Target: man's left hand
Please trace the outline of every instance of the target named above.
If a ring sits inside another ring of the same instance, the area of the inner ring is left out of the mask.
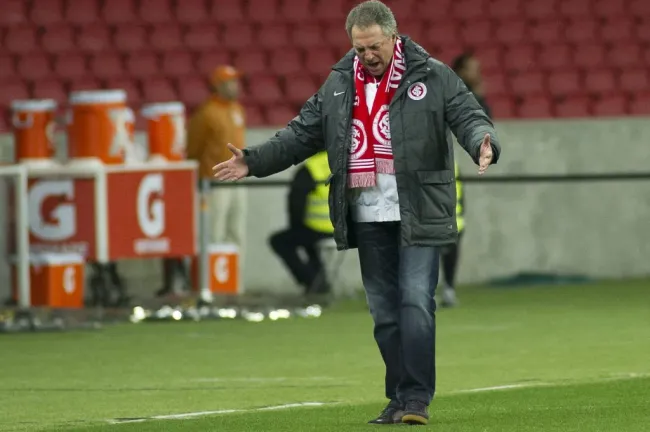
[[[490,164],[492,163],[493,153],[489,134],[486,134],[481,144],[480,148],[479,165],[479,169],[478,174],[480,175],[484,174]]]

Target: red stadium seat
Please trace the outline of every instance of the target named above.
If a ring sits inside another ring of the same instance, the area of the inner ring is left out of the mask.
[[[27,2],[23,0],[4,0],[2,3],[2,13],[0,13],[0,27],[6,27],[26,24],[28,21]]]
[[[279,0],[249,0],[246,12],[248,20],[254,23],[268,23],[277,21],[279,19],[284,19],[278,14],[279,6]]]
[[[70,80],[69,89],[70,92],[77,91],[98,90],[102,88],[100,81],[93,77],[81,77]]]
[[[302,105],[314,94],[318,91],[319,85],[312,80],[309,76],[301,75],[295,76],[287,77],[285,81],[285,95],[288,102],[297,105]]]
[[[650,16],[638,22],[637,22],[635,30],[636,38],[639,42],[647,44],[645,45],[650,45]]]
[[[83,27],[78,31],[76,41],[77,39],[77,45],[82,52],[95,53],[103,51],[111,47],[110,29],[107,26],[94,24]]]
[[[284,98],[281,90],[275,77],[267,76],[262,76],[248,82],[248,89],[250,94],[254,95],[257,101],[264,104],[280,103]]]
[[[171,1],[169,0],[140,0],[138,11],[138,15],[143,22],[153,24],[169,23],[175,19],[172,12]],[[184,0],[180,3],[184,3]]]
[[[581,96],[575,96],[566,98],[560,102],[556,103],[555,108],[555,112],[558,117],[586,117],[590,115],[590,102],[589,98]]]
[[[503,56],[505,69],[509,71],[522,72],[534,70],[537,66],[536,52],[533,46],[522,45],[520,46],[515,46],[505,51]]]
[[[149,46],[153,49],[160,52],[176,50],[182,48],[182,32],[180,26],[175,24],[159,24],[152,27],[150,31],[149,42]]]
[[[184,0],[175,2],[176,7],[175,8],[174,15],[177,21],[182,24],[195,24],[208,21],[208,11],[206,7],[206,2],[203,0]]]
[[[189,26],[183,36],[184,45],[191,50],[196,51],[203,51],[216,49],[219,45],[219,29],[218,25],[209,23],[211,24],[200,24]]]
[[[331,71],[332,66],[339,60],[330,49],[317,49],[306,51],[305,56],[304,66],[307,73],[320,76],[327,76]]]
[[[487,20],[478,21],[470,25],[461,27],[460,32],[461,40],[467,45],[475,48],[492,45],[493,31],[492,21]]]
[[[255,45],[268,49],[275,49],[290,46],[291,42],[291,38],[288,25],[277,23],[261,25],[258,29],[255,36]]]
[[[59,25],[57,26],[44,28],[40,36],[40,44],[45,52],[56,54],[73,52],[76,48],[74,40],[74,34],[72,26]]]
[[[240,0],[220,0],[211,2],[212,7],[210,11],[210,17],[218,22],[225,23],[237,23],[245,21],[245,15],[243,7],[243,2]]]
[[[406,27],[401,25],[405,22],[403,21],[409,20],[414,17],[415,13],[415,5],[419,2],[416,0],[386,0],[385,3],[393,12],[398,24],[406,29]]]
[[[499,73],[492,74],[486,74],[484,77],[485,87],[488,100],[489,98],[496,97],[509,96],[510,92],[508,84],[510,80],[506,78],[503,74]]]
[[[457,0],[453,2],[452,1],[450,11],[452,16],[458,19],[467,20],[471,22],[477,19],[480,19],[488,15],[487,7],[487,3],[482,0]]]
[[[103,80],[121,78],[125,73],[125,68],[121,56],[115,52],[103,52],[105,53],[98,54],[92,57],[89,62],[90,72],[96,77]]]
[[[5,133],[3,132],[7,132],[11,129],[10,122],[11,124],[10,116],[11,118],[10,110],[6,109],[2,106],[0,106],[0,132]]]
[[[629,10],[632,16],[642,17],[646,17],[646,18],[650,17],[650,3],[646,0],[631,0],[629,3]]]
[[[60,23],[64,21],[63,8],[63,0],[33,0],[30,10],[30,18],[33,23],[39,25],[50,25]]]
[[[29,26],[20,26],[8,28],[4,40],[4,47],[6,51],[13,53],[26,54],[35,51],[37,47],[36,28]]]
[[[420,44],[424,41],[424,35],[429,31],[429,27],[424,25],[427,24],[420,19],[416,18],[409,18],[411,19],[399,21],[400,29],[400,33],[401,33],[409,37],[417,43]]]
[[[163,74],[169,77],[180,77],[192,75],[195,71],[193,63],[192,55],[188,52],[184,50],[177,51],[172,51],[162,54],[162,70]]]
[[[295,117],[298,113],[298,109],[290,107],[286,105],[283,105],[270,105],[266,107],[265,111],[266,115],[265,115],[267,124],[275,126],[284,126]]]
[[[597,21],[589,18],[574,20],[569,21],[565,28],[565,37],[567,41],[579,45],[586,43],[592,43],[598,40],[600,33]]]
[[[518,109],[518,117],[525,118],[547,118],[553,116],[553,105],[550,99],[545,96],[532,96],[522,101],[522,102]]]
[[[634,95],[630,102],[629,109],[630,114],[637,115],[642,115],[646,116],[650,115],[650,92],[646,92],[646,93]]]
[[[584,45],[577,49],[574,55],[574,62],[577,67],[586,69],[590,71],[604,66],[605,64],[605,52],[604,47],[600,44],[594,44]]]
[[[32,81],[42,79],[51,75],[52,69],[50,62],[47,56],[43,54],[33,54],[31,55],[26,55],[19,58],[17,66],[17,71],[21,78]]]
[[[564,24],[556,19],[555,20],[539,21],[532,26],[529,32],[531,40],[537,43],[544,44],[557,43],[562,41],[564,36]]]
[[[320,47],[324,45],[323,40],[324,38],[320,26],[312,24],[308,25],[297,25],[291,28],[293,47],[308,48]]]
[[[262,111],[259,106],[246,106],[245,109],[246,127],[258,127],[266,124]]]
[[[531,96],[535,96],[544,94],[546,90],[545,85],[545,75],[540,72],[532,72],[515,75],[511,80],[511,87],[513,95],[526,97]]]
[[[597,0],[593,6],[593,11],[595,16],[601,19],[606,19],[610,18],[623,17],[628,15],[629,13],[626,7],[627,6],[625,2],[620,2],[609,0]]]
[[[165,102],[174,101],[178,99],[177,95],[170,81],[164,78],[153,78],[142,81],[143,100],[145,103],[156,102]]]
[[[267,55],[265,51],[259,50],[246,50],[238,53],[234,56],[233,63],[236,68],[247,76],[255,76],[264,74],[268,72],[267,63],[268,65]]]
[[[559,12],[561,16],[574,18],[575,17],[587,17],[593,14],[592,7],[593,0],[566,0],[564,1],[560,1],[559,6]]]
[[[327,24],[324,29],[324,35],[325,43],[336,50],[337,54],[341,57],[351,49],[351,43],[349,39],[343,26],[332,24]]]
[[[149,51],[143,51],[145,52],[132,53],[127,56],[125,60],[125,66],[128,73],[131,77],[139,79],[147,79],[159,75],[161,70],[158,57],[153,53]]]
[[[320,21],[330,25],[330,24],[337,27],[345,34],[344,26],[343,23],[348,12],[347,4],[341,0],[315,0],[313,16]]]
[[[199,105],[209,97],[210,93],[208,88],[206,79],[201,76],[187,76],[177,80],[177,84],[179,99],[187,105],[194,107]]]
[[[581,94],[581,79],[579,73],[576,71],[559,71],[550,74],[547,78],[547,84],[549,93],[554,96],[559,97],[575,96]]]
[[[65,21],[70,24],[77,25],[84,25],[96,23],[99,19],[100,15],[99,4],[99,0],[66,0],[65,11]]]
[[[144,26],[137,24],[132,25],[128,24],[126,25],[116,27],[113,36],[113,43],[115,48],[119,51],[128,53],[142,51],[147,49],[146,36],[146,29]]]
[[[130,78],[117,78],[113,79],[105,80],[103,88],[108,89],[120,89],[126,91],[127,95],[127,100],[129,105],[133,105],[137,106],[142,103],[142,96],[141,91],[136,81]]]
[[[524,21],[504,21],[496,25],[496,30],[495,35],[496,41],[506,45],[517,45],[523,43],[528,40],[528,24]]]
[[[0,54],[0,81],[16,78],[18,77],[16,70],[15,62],[13,56],[8,55],[4,54]]]
[[[488,102],[491,108],[494,117],[500,119],[505,119],[512,118],[516,117],[515,103],[511,97],[507,96],[497,97],[489,99]]]
[[[80,79],[88,76],[88,70],[85,58],[79,54],[64,54],[55,58],[54,63],[54,71],[57,76],[67,80]]]
[[[424,38],[422,42],[428,49],[440,49],[450,45],[455,46],[460,39],[460,35],[458,33],[459,27],[456,23],[450,22],[446,24],[434,25],[424,34]],[[348,45],[350,45],[349,40],[348,41]]]
[[[569,45],[563,44],[556,44],[552,45],[546,45],[542,46],[538,56],[538,63],[540,68],[546,71],[550,71],[565,70],[571,68],[573,65],[573,50]]]
[[[27,86],[22,80],[16,79],[12,79],[10,80],[4,80],[0,81],[0,106],[9,106],[13,100],[27,99],[30,97]]]
[[[523,7],[522,3],[526,3],[519,0],[493,0],[488,5],[488,12],[490,17],[494,19],[502,20],[519,19],[523,13]]]
[[[39,80],[34,82],[32,90],[32,97],[36,99],[52,99],[61,105],[66,103],[68,98],[68,94],[62,82],[56,79],[48,78],[50,79]]]
[[[614,43],[629,42],[635,39],[634,30],[634,20],[630,18],[616,18],[605,20],[600,31],[602,40],[606,43]]]
[[[300,51],[293,49],[279,49],[269,53],[270,59],[270,69],[272,72],[281,76],[294,75],[303,72],[303,60]]]
[[[643,62],[641,46],[630,42],[625,42],[612,45],[609,48],[606,55],[607,62],[610,66],[622,69],[633,68],[642,66]]]
[[[211,52],[200,53],[196,62],[198,72],[204,76],[209,76],[215,69],[217,67],[221,65],[227,65],[232,63],[232,59],[230,55],[227,51],[211,51]]]
[[[313,17],[311,6],[311,2],[302,0],[284,0],[280,6],[279,10],[279,14],[282,18],[283,21],[290,23],[302,23],[310,21]]]
[[[252,25],[244,24],[227,24],[223,26],[220,37],[222,47],[225,48],[234,50],[247,49],[254,43],[254,30]]]
[[[541,20],[557,18],[558,2],[557,0],[551,0],[547,1],[523,1],[524,16],[530,20]]]
[[[619,87],[623,92],[634,93],[650,92],[650,84],[649,71],[646,69],[635,69],[631,70],[626,70],[622,71],[619,80],[620,84]]]
[[[616,79],[612,70],[603,69],[590,72],[585,75],[585,89],[592,94],[605,95],[609,95],[615,93],[617,89]]]
[[[103,2],[102,14],[104,21],[111,25],[124,24],[136,22],[138,18],[136,14],[135,5],[135,0],[112,0]]]
[[[597,116],[622,116],[627,114],[628,110],[628,103],[627,98],[623,95],[613,95],[601,98],[596,101],[593,106],[593,114]]]
[[[493,46],[489,47],[485,47],[474,53],[480,62],[481,69],[484,73],[488,73],[492,71],[502,71],[502,49],[498,46]]]

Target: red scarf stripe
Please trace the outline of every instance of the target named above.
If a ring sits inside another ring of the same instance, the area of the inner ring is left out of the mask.
[[[352,145],[350,151],[350,158],[348,166],[348,186],[351,188],[376,186],[376,173],[394,174],[394,169],[388,108],[406,70],[401,38],[396,41],[392,59],[390,65],[382,78],[370,111],[366,105],[365,84],[378,82],[361,64],[357,57],[354,62],[355,102],[353,110],[353,121],[351,131]]]

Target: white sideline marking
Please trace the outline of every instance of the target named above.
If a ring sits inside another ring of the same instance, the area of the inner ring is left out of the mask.
[[[479,388],[470,389],[457,391],[452,393],[470,393],[483,392],[504,390],[518,388],[523,388],[536,386],[547,385],[546,383],[521,383],[519,384],[512,384],[496,386]]]
[[[312,377],[238,377],[224,378],[220,377],[208,378],[200,378],[189,380],[195,382],[211,383],[218,382],[256,382],[263,383],[267,382],[271,383],[289,381],[328,381],[335,380],[335,377],[319,376]]]
[[[279,410],[295,408],[310,407],[318,407],[326,405],[331,405],[337,403],[311,402],[305,402],[301,403],[294,403],[250,409],[232,409],[194,412],[177,414],[151,416],[144,418],[120,419],[109,419],[105,421],[110,424],[137,423],[153,420],[178,420],[189,419],[206,416],[215,415],[235,413],[253,412]]]

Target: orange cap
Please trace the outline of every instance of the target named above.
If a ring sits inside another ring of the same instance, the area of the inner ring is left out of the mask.
[[[210,81],[213,85],[217,85],[226,81],[232,80],[241,76],[240,72],[233,67],[228,65],[221,65],[216,68],[212,73],[210,77]]]

